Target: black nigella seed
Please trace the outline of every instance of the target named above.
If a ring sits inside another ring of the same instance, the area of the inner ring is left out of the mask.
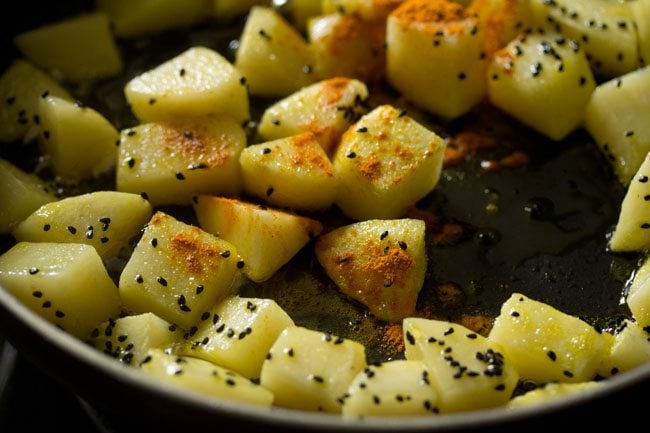
[[[87,239],[92,239],[94,235],[94,230],[93,226],[89,226],[88,225],[87,230],[85,235]]]
[[[202,285],[197,285],[196,288],[195,292],[197,295],[202,293],[204,289],[204,286]]]
[[[50,134],[49,130],[45,130],[44,132],[43,130],[43,135],[45,139],[49,139],[50,135]]]
[[[643,175],[639,177],[638,181],[642,183],[647,183],[649,178],[648,177],[648,176]]]
[[[33,268],[30,268],[28,272],[29,272],[30,275],[34,275],[38,273],[39,271],[39,269],[35,267],[31,267]]]
[[[464,72],[460,72],[458,75],[458,79],[461,80],[465,80],[466,78],[466,74]]]
[[[133,157],[129,157],[127,161],[127,164],[129,168],[133,168],[135,165],[135,159]]]
[[[312,380],[315,382],[319,383],[323,383],[324,381],[323,377],[316,375],[312,375]]]
[[[531,67],[532,76],[535,77],[539,76],[541,74],[542,70],[542,64],[539,62],[535,62]]]
[[[387,231],[383,231],[385,232],[382,232],[380,236],[380,240],[383,240],[388,236],[389,232]]]
[[[41,98],[47,98],[49,95],[49,90],[44,91],[41,95]]]
[[[229,250],[225,250],[220,253],[221,257],[226,258],[230,257],[231,253]]]
[[[127,132],[127,136],[133,136],[137,133],[136,132],[135,130],[130,130],[128,131]]]
[[[159,276],[158,278],[157,276],[157,281],[160,285],[165,286],[169,285],[168,284],[165,278],[161,276]]]
[[[363,126],[361,127],[356,130],[357,132],[364,133],[368,131],[367,127]]]
[[[266,191],[266,196],[269,197],[273,194],[274,190],[274,188],[272,187],[268,187]]]
[[[346,156],[347,158],[351,158],[351,159],[356,157],[356,153],[354,152],[349,152]]]
[[[101,237],[100,240],[101,243],[107,243],[109,240],[109,238],[107,237]]]
[[[342,344],[344,341],[345,340],[341,337],[337,337],[334,342],[335,345]]]
[[[640,227],[640,228],[645,229],[649,229],[650,227],[650,223],[643,223]]]
[[[271,151],[271,149],[267,147],[264,147],[262,153],[265,154],[269,154]]]
[[[517,311],[513,311],[512,313],[511,311],[511,316],[514,317],[519,317],[520,315]]]
[[[176,179],[179,180],[185,180],[185,177],[183,173],[179,172],[175,174]]]
[[[184,312],[191,312],[191,308],[184,304],[180,306],[180,310]]]
[[[51,225],[49,224],[44,224],[43,227],[43,231],[47,231],[46,232],[50,230],[51,229]]]
[[[228,338],[232,338],[235,334],[235,331],[231,328],[229,328],[226,332],[226,334]]]
[[[158,243],[158,242],[157,238],[153,238],[151,241],[151,246],[155,248],[157,247]]]
[[[119,342],[123,342],[127,340],[128,336],[123,334],[123,335],[118,336],[117,339]]]
[[[42,296],[42,292],[40,291],[35,291],[32,293],[32,297],[33,296],[37,298],[41,298]]]
[[[626,131],[625,133],[625,137],[630,137],[634,135],[634,131]]]
[[[241,85],[245,85],[247,80],[246,79],[246,78],[242,76],[239,81]]]
[[[15,102],[16,98],[12,96],[13,97],[8,97],[6,100],[7,105],[11,105]]]
[[[216,314],[213,314],[212,319],[213,325],[215,325],[219,322],[220,318],[218,314],[214,313]]]
[[[225,328],[225,324],[221,324],[217,329],[216,327],[216,332],[219,333],[223,332],[223,331]]]
[[[186,129],[183,132],[184,137],[188,139],[192,139],[193,137],[193,135],[191,131]]]
[[[210,312],[203,312],[201,316],[201,320],[207,320],[210,316]]]
[[[259,29],[258,32],[258,33],[260,36],[268,41],[269,41],[272,39],[270,35],[263,29]]]
[[[55,312],[55,316],[58,318],[62,318],[65,317],[65,313],[61,312],[63,311],[58,310]]]
[[[143,199],[148,200],[149,198],[148,194],[145,192],[141,192],[140,195]]]
[[[237,265],[236,265],[238,269],[242,269],[245,265],[245,263],[243,259],[239,259],[241,260],[238,260]]]
[[[182,67],[179,71],[179,76],[183,77],[186,73],[186,70],[183,68]]]
[[[236,384],[236,382],[232,379],[227,379],[225,383],[229,386],[235,386]]]
[[[155,104],[156,100],[155,98],[150,98],[148,102],[150,104],[148,105],[152,105]]]
[[[565,376],[570,378],[574,376],[573,373],[567,370],[563,371],[563,373]]]
[[[184,305],[186,304],[186,300],[185,296],[181,294],[178,298],[177,301],[179,305]]]
[[[650,195],[645,195],[644,198],[645,201],[650,201]]]
[[[454,328],[451,327],[444,331],[443,335],[447,336],[453,333],[454,333]]]
[[[41,124],[40,123],[40,116],[38,114],[34,114],[33,117],[33,122],[37,125]]]
[[[293,357],[294,356],[294,352],[292,348],[287,348],[283,351],[290,357]]]
[[[373,403],[377,405],[379,405],[381,402],[380,398],[378,397],[380,396],[374,395],[373,396]]]
[[[407,246],[406,242],[400,240],[399,242],[398,240],[398,244],[400,248],[400,249],[405,250],[407,250]]]
[[[75,233],[76,235],[77,229],[73,226],[68,226],[67,229],[70,233],[74,235]]]
[[[108,217],[101,217],[100,219],[99,217],[99,222],[103,223],[102,224],[102,230],[105,231],[108,229],[111,221],[112,220]]]
[[[498,391],[504,391],[506,388],[504,384],[500,384],[496,386],[495,387],[494,389]]]
[[[551,350],[549,350],[548,352],[547,350],[547,355],[551,361],[556,361],[557,357],[555,352]]]
[[[205,337],[201,342],[202,345],[206,345],[208,344],[210,340],[209,341],[209,337]]]
[[[405,335],[407,340],[410,345],[415,345],[415,339],[412,334],[408,331],[406,331]]]
[[[252,312],[254,312],[256,310],[257,306],[250,301],[247,301],[246,309]]]
[[[278,119],[273,119],[271,122],[273,125],[278,126],[280,125],[280,120]]]
[[[469,333],[471,334],[467,334],[466,337],[470,339],[475,339],[477,338],[477,334],[473,333]]]
[[[43,301],[42,308],[50,308],[52,304],[51,305],[51,301],[45,301],[44,303]]]

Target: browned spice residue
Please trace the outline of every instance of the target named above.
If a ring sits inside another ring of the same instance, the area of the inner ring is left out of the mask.
[[[394,323],[381,327],[380,334],[382,339],[382,343],[388,347],[399,353],[404,351],[405,349],[403,334],[403,330],[400,323]]]
[[[492,327],[492,321],[485,316],[481,315],[471,315],[467,314],[462,316],[459,321],[461,325],[485,337],[487,337]]]
[[[433,238],[433,242],[435,246],[451,246],[455,245],[463,238],[464,232],[464,228],[460,224],[454,223],[447,223],[442,226],[440,230],[434,234]]]
[[[476,132],[469,131],[460,133],[454,137],[450,138],[445,149],[443,164],[445,168],[457,166],[463,162],[469,156],[480,150],[485,150],[494,148],[497,144],[493,137]]]
[[[361,174],[365,177],[371,180],[377,179],[381,174],[381,163],[376,155],[371,155],[368,157],[363,159],[363,160],[358,167]]]
[[[461,288],[457,284],[453,283],[443,283],[436,286],[435,289],[436,296],[440,302],[443,309],[457,308],[462,305],[463,299],[463,293]]]
[[[448,0],[408,0],[392,12],[392,15],[404,23],[411,23],[415,22],[422,23],[429,22],[452,21],[464,18],[464,11],[462,5]]]
[[[185,263],[189,271],[195,274],[201,274],[208,270],[209,266],[209,261],[213,258],[219,256],[220,250],[202,241],[199,237],[198,228],[192,228],[178,233],[171,237],[170,242],[170,247],[173,256],[180,262]]]
[[[499,160],[487,160],[480,162],[483,169],[489,172],[495,172],[499,171],[503,169],[512,169],[524,167],[528,165],[530,157],[525,153],[521,151],[513,151],[513,152]]]
[[[391,281],[396,282],[406,275],[413,265],[413,259],[406,252],[399,248],[391,248],[383,255],[378,257],[367,265],[367,269]]]

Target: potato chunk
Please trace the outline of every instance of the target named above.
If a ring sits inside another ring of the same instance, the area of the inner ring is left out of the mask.
[[[462,6],[449,0],[408,0],[391,13],[387,22],[387,79],[407,99],[436,115],[450,119],[458,117],[468,112],[485,96],[486,90],[484,75],[486,63],[483,55],[484,31],[478,24],[478,19],[465,13]]]
[[[403,323],[406,359],[423,362],[429,369],[429,378],[439,397],[439,406],[441,413],[446,413],[500,406],[508,401],[520,377],[512,360],[501,344],[481,336],[459,324],[444,321],[415,318],[406,318]]]
[[[364,83],[355,79],[338,77],[317,82],[294,93],[269,106],[263,113],[259,126],[258,132],[263,139],[268,141],[299,134],[303,132],[312,132],[329,157],[332,156],[343,133],[364,114],[368,111],[367,106],[368,90]]]
[[[650,64],[650,0],[638,0],[631,4],[631,5],[637,27],[639,46],[640,62],[646,65]]]
[[[398,220],[369,220],[338,228],[320,237],[317,241],[315,248],[317,258],[327,274],[343,293],[365,304],[376,317],[387,321],[398,321],[414,313],[418,295],[423,284],[427,263],[425,244],[425,225],[423,221],[412,219]]]
[[[589,382],[571,383],[550,383],[521,395],[514,398],[507,404],[507,408],[515,408],[526,407],[550,401],[584,392],[589,392],[604,385],[602,382],[588,381]]]
[[[358,373],[352,381],[343,401],[342,415],[346,418],[353,418],[371,416],[401,416],[434,414],[438,412],[438,394],[431,384],[429,371],[423,362],[407,360],[395,360],[376,365],[370,366]]]
[[[442,166],[442,158],[446,144],[443,139],[411,118],[390,105],[381,105],[364,116],[344,134],[334,157],[333,162],[338,183],[338,191],[336,203],[346,215],[357,220],[370,219],[387,219],[401,217],[408,207],[433,190],[439,179]]]
[[[621,182],[627,185],[642,164],[650,150],[650,122],[645,121],[650,114],[650,93],[646,91],[650,86],[650,65],[616,78],[599,85],[593,93],[586,109],[585,118],[585,126],[600,148],[612,165],[616,174]]]
[[[552,139],[558,141],[564,138],[581,124],[587,104],[596,84],[584,51],[576,41],[569,41],[559,34],[546,31],[544,35],[532,34],[519,37],[512,41],[503,49],[496,53],[488,68],[488,88],[490,101],[497,107],[505,111],[525,124]]]
[[[541,26],[551,25],[556,27],[566,37],[580,41],[588,55],[592,69],[597,76],[608,77],[613,77],[627,73],[635,69],[638,64],[638,44],[633,12],[631,6],[632,2],[624,2],[605,0],[530,0],[530,11],[535,22]]]
[[[131,239],[137,236],[152,214],[152,208],[149,202],[138,195],[111,191],[97,191],[44,204],[14,228],[13,235],[18,241],[38,242],[81,243],[93,246],[103,260],[118,256],[122,248],[127,248]]]
[[[97,7],[102,11],[108,14],[114,29],[116,36],[128,38],[155,33],[170,29],[186,27],[198,23],[210,14],[210,0],[140,0],[136,1],[128,0],[97,0]]]
[[[503,305],[488,338],[502,345],[505,356],[519,372],[522,377],[541,383],[552,382],[584,382],[594,378],[600,363],[609,349],[611,335],[602,334],[580,319],[562,312],[544,303],[530,299],[520,293],[514,293]]]
[[[626,319],[615,331],[610,351],[602,363],[600,370],[600,374],[605,377],[632,370],[649,362],[650,362],[650,327],[642,327],[632,320]]]
[[[203,313],[210,310],[215,303],[233,293],[237,288],[240,281],[237,265],[237,250],[233,245],[196,227],[185,224],[160,211],[152,217],[144,231],[142,236],[120,277],[119,288],[122,299],[126,307],[135,313],[152,312],[167,321],[187,329],[197,323]]]
[[[271,406],[274,396],[270,391],[231,371],[201,359],[168,354],[159,349],[150,349],[140,365],[142,371],[156,378],[183,388],[198,392],[207,397],[213,397],[264,406]]]
[[[70,18],[19,34],[13,39],[16,45],[25,57],[54,75],[68,81],[76,82],[110,77],[118,75],[122,71],[123,67],[121,56],[109,26],[109,18],[104,12],[95,12]]]
[[[236,246],[242,260],[238,264],[246,276],[254,281],[259,282],[269,279],[278,269],[284,265],[313,238],[319,235],[323,227],[318,221],[287,212],[267,208],[238,200],[220,197],[201,195],[193,204],[200,226],[205,230],[230,242]]]
[[[40,117],[38,111],[40,97],[50,95],[70,99],[69,93],[52,78],[25,60],[15,60],[3,74],[0,78],[0,141],[9,142],[33,136],[39,131]]]
[[[0,202],[5,203],[11,203],[11,206],[0,206],[0,234],[8,234],[18,224],[43,205],[57,200],[44,181],[37,176],[25,172],[8,161],[0,158]]]
[[[250,118],[246,81],[238,70],[220,54],[206,47],[197,46],[191,48],[151,70],[139,75],[128,82],[125,88],[126,99],[134,113],[142,123],[160,120],[175,120],[179,118],[201,116],[211,114],[229,115],[240,123]]]
[[[116,180],[118,190],[135,193],[145,193],[153,205],[170,204],[186,205],[190,203],[192,197],[202,193],[212,193],[235,194],[240,192],[242,187],[242,176],[239,161],[240,154],[246,145],[246,136],[243,128],[228,116],[204,117],[163,122],[152,122],[123,130],[121,135]]]
[[[313,211],[324,210],[333,204],[336,198],[337,184],[334,172],[334,168],[329,159],[312,133],[308,132],[297,135],[251,146],[243,150],[240,157],[245,189],[248,193],[259,197],[272,205],[299,210]]]
[[[119,133],[111,123],[98,112],[88,107],[53,96],[39,99],[39,106],[41,129],[39,137],[45,155],[49,156],[55,174],[62,182],[73,183],[98,176],[114,169],[116,157],[115,144],[119,137]],[[84,155],[83,159],[78,157]]]
[[[19,242],[0,257],[0,284],[36,313],[53,324],[79,338],[86,338],[97,324],[117,315],[120,310],[120,300],[117,288],[109,276],[100,258],[94,248],[88,245],[67,243],[39,243]]]
[[[259,6],[255,6],[250,11],[244,28],[240,38],[240,44],[236,54],[235,66],[246,78],[251,95],[270,97],[286,96],[316,81],[313,71],[314,59],[307,43],[297,30],[290,25],[285,19],[271,8]]]
[[[286,328],[295,324],[287,313],[274,301],[270,299],[247,298],[234,296],[223,300],[209,312],[202,315],[198,330],[181,350],[184,354],[204,359],[234,371],[248,378],[259,378],[262,365],[269,350],[282,331]]]
[[[626,301],[638,325],[643,328],[650,326],[650,278],[650,260],[646,259],[634,275],[633,279],[626,297]]]
[[[341,399],[355,376],[366,367],[365,348],[359,342],[295,326],[286,328],[281,334],[270,349],[262,367],[260,383],[275,394],[275,404],[279,406],[305,410],[341,413]]]

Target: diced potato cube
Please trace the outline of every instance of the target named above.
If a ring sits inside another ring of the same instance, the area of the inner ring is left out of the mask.
[[[333,204],[336,198],[337,183],[334,174],[334,168],[326,154],[312,133],[307,132],[298,135],[250,146],[243,150],[240,157],[240,163],[242,167],[245,191],[260,198],[273,205],[300,210],[313,211],[324,210]]]
[[[151,349],[141,363],[141,370],[157,379],[161,379],[176,386],[195,391],[207,396],[265,406],[270,406],[273,401],[273,394],[268,390],[233,372],[201,359],[168,354],[158,349]]]
[[[46,183],[37,176],[23,171],[8,161],[0,158],[0,203],[11,204],[11,206],[6,205],[0,206],[0,234],[9,234],[13,228],[41,206],[57,199],[49,189]]]
[[[402,360],[394,360],[378,365],[371,365],[357,375],[353,380],[343,401],[342,414],[344,418],[352,418],[372,416],[401,416],[434,414],[438,412],[438,395],[430,382],[429,372],[424,363],[418,361]]]
[[[495,53],[487,72],[489,97],[492,104],[513,116],[528,126],[556,141],[561,140],[581,125],[586,107],[596,84],[584,51],[576,41],[568,41],[559,34],[547,31],[544,35],[532,34],[519,37],[510,42],[505,48]]]
[[[590,392],[603,386],[602,382],[587,381],[589,382],[571,383],[549,383],[512,399],[507,405],[508,408],[514,408],[527,407],[555,400],[561,398],[570,396],[585,392]]]
[[[580,41],[588,55],[590,63],[595,75],[607,77],[614,77],[634,70],[638,64],[638,44],[633,13],[631,7],[632,2],[625,2],[606,0],[530,0],[529,5],[534,21],[541,26],[549,25],[554,26],[566,37]]]
[[[423,362],[429,369],[429,378],[439,397],[439,408],[441,413],[445,413],[479,409],[503,405],[509,400],[519,378],[512,359],[504,351],[504,347],[498,343],[482,336],[458,324],[444,321],[415,318],[404,319],[403,324],[406,359]]]
[[[314,59],[307,43],[297,30],[290,25],[285,19],[271,8],[259,6],[255,6],[251,10],[240,38],[240,43],[236,55],[235,66],[246,78],[249,90],[252,95],[269,97],[286,96],[314,82],[316,79],[313,73]]]
[[[606,356],[611,341],[606,337],[612,337],[601,333],[580,319],[557,310],[549,305],[529,298],[519,293],[513,293],[509,299],[504,303],[489,335],[490,340],[495,341],[502,346],[507,360],[518,370],[521,376],[539,383],[552,382],[583,382],[593,379],[602,360]]]
[[[152,313],[146,313],[138,315],[122,317],[118,319],[111,319],[101,324],[94,329],[87,338],[87,342],[94,347],[128,365],[139,365],[145,358],[150,349],[158,349],[165,350],[174,348],[182,337],[180,332],[177,328]]]
[[[637,28],[639,47],[640,60],[641,64],[650,65],[650,0],[638,0],[630,4],[631,6]]]
[[[258,132],[263,139],[268,141],[295,135],[305,132],[313,133],[329,157],[333,154],[343,133],[364,114],[368,111],[367,106],[368,91],[366,85],[360,81],[353,79],[338,77],[317,82],[294,93],[266,108],[263,114],[259,125]]]
[[[626,372],[650,362],[650,326],[642,328],[635,321],[629,320],[625,320],[616,330],[613,339],[610,352],[605,358],[600,367],[600,374],[605,377],[616,374],[620,372]]]
[[[242,127],[232,119],[226,116],[208,116],[198,118],[161,122],[152,122],[123,130],[121,135],[116,177],[117,189],[124,192],[145,193],[153,205],[170,204],[186,205],[190,203],[193,196],[203,193],[213,193],[234,194],[239,193],[242,187],[242,178],[239,160],[240,154],[246,145],[246,136]]]
[[[378,318],[388,321],[398,321],[414,313],[418,296],[423,284],[427,265],[427,257],[425,247],[425,225],[423,221],[414,219],[401,219],[397,220],[369,220],[338,228],[320,237],[317,241],[315,251],[318,260],[325,271],[343,293],[363,303]]]
[[[79,338],[86,338],[98,323],[117,315],[120,310],[120,300],[117,289],[94,248],[88,245],[80,244],[37,243],[19,242],[0,257],[0,284],[36,313],[58,327]]]
[[[585,118],[585,126],[600,148],[612,164],[615,172],[623,184],[628,184],[643,162],[650,149],[650,122],[645,121],[650,114],[650,93],[646,91],[650,86],[650,65],[632,72],[621,76],[599,85],[593,93],[586,109]]]
[[[338,193],[336,203],[346,215],[357,220],[398,218],[404,214],[407,208],[433,190],[440,177],[443,155],[446,144],[443,139],[414,120],[390,105],[381,105],[364,116],[344,134],[334,157],[333,162],[338,183]]]
[[[97,0],[97,8],[109,15],[116,37],[132,37],[155,33],[170,29],[186,27],[198,23],[210,14],[210,0],[140,0],[136,1],[128,0]]]
[[[121,73],[123,66],[121,55],[112,34],[108,16],[102,12],[95,12],[70,18],[43,26],[17,35],[14,39],[16,45],[26,58],[64,80],[74,82],[111,77]]]
[[[220,54],[208,48],[199,46],[191,48],[151,70],[140,75],[128,82],[125,88],[126,99],[134,113],[142,123],[160,120],[175,120],[179,118],[218,114],[229,115],[239,122],[247,121],[250,116],[246,81],[238,70]]]
[[[282,331],[286,328],[295,324],[287,313],[274,301],[270,299],[231,297],[221,302],[209,312],[202,315],[198,330],[183,348],[182,353],[207,360],[221,366],[232,370],[248,378],[259,378],[262,365],[269,350]]]
[[[479,20],[479,26],[483,27],[485,32],[485,53],[488,58],[492,56],[495,52],[504,47],[519,34],[529,29],[532,22],[532,18],[529,6],[529,0],[476,0],[463,2],[467,7],[467,12],[471,14],[476,14]]]
[[[386,19],[390,12],[405,1],[403,0],[382,0],[378,1],[356,0],[321,0],[322,12],[325,14],[338,13],[357,16],[367,21]]]
[[[272,209],[233,199],[204,195],[198,197],[193,204],[200,226],[206,231],[224,239],[236,246],[242,260],[238,264],[246,276],[252,280],[258,282],[267,280],[280,268],[284,265],[313,238],[319,235],[323,227],[318,221],[287,212]]]
[[[622,203],[616,227],[609,242],[609,248],[613,251],[641,251],[650,249],[650,157],[649,152],[636,174],[630,183]]]
[[[119,133],[111,123],[98,112],[90,108],[58,97],[50,96],[39,99],[39,107],[41,130],[39,137],[45,155],[49,157],[55,173],[60,180],[73,183],[81,180],[95,177],[114,169],[116,157],[115,144],[119,137]],[[83,154],[83,158],[78,157]]]
[[[389,15],[387,25],[387,79],[405,98],[436,115],[449,119],[456,118],[468,112],[485,96],[486,90],[485,78],[484,31],[478,24],[478,19],[465,13],[462,6],[447,0],[407,0]]]
[[[386,54],[385,42],[386,32],[386,25],[385,20],[371,21],[365,21],[355,16],[336,13],[314,17],[309,21],[307,30],[309,42],[315,58],[315,71],[320,78],[345,77],[354,78],[367,83],[375,83],[385,76]]]
[[[354,341],[300,327],[289,327],[282,332],[269,351],[262,368],[260,380],[262,385],[275,394],[274,404],[279,406],[305,410],[340,413],[343,397],[354,377],[366,367],[365,347]]]
[[[626,301],[638,326],[644,328],[650,325],[650,260],[646,259],[634,276],[626,297]]]
[[[50,95],[70,99],[70,94],[52,78],[24,60],[15,60],[3,74],[0,78],[0,141],[5,142],[20,140],[27,136],[34,135],[39,131],[40,117],[38,112],[39,98],[44,95]]]
[[[122,248],[128,248],[130,239],[136,237],[152,214],[152,208],[149,202],[138,195],[112,191],[98,191],[64,199],[43,205],[31,214],[14,229],[13,234],[18,241],[38,242],[81,243],[93,246],[103,260],[118,256]]]
[[[237,288],[240,281],[237,265],[237,250],[233,245],[196,227],[185,224],[160,211],[152,217],[144,231],[142,236],[120,277],[119,288],[122,299],[126,307],[135,313],[152,312],[167,321],[187,329],[197,323],[204,312],[209,311],[216,302],[232,294]]]

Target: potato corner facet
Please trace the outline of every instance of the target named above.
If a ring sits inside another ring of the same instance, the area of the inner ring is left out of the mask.
[[[407,208],[433,190],[439,179],[442,167],[442,159],[446,144],[443,139],[394,107],[387,105],[382,105],[368,113],[346,131],[334,156],[333,162],[338,183],[338,193],[336,203],[347,216],[357,220],[372,219],[389,219],[403,216]]]

